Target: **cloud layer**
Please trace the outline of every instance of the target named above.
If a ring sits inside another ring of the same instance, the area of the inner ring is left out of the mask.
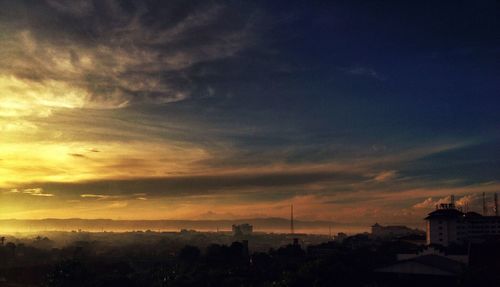
[[[52,108],[118,108],[141,102],[167,103],[185,100],[190,97],[194,89],[191,76],[186,70],[200,63],[209,62],[234,56],[249,44],[251,21],[245,16],[230,25],[225,25],[224,18],[230,17],[231,9],[223,5],[187,4],[179,2],[148,4],[138,1],[126,4],[119,1],[89,1],[74,3],[64,1],[51,1],[36,3],[34,8],[27,4],[12,4],[12,12],[1,19],[4,25],[0,54],[5,61],[0,69],[0,89],[4,92],[1,99],[0,116],[18,116],[35,114],[45,116],[49,114]],[[27,20],[15,22],[14,18]]]
[[[418,4],[337,2],[263,1],[208,1],[31,0],[25,1],[0,1],[0,185],[1,218],[81,217],[140,218],[198,218],[211,213],[236,217],[288,216],[289,204],[295,203],[298,218],[332,220],[367,226],[374,222],[421,225],[425,214],[454,193],[458,205],[479,209],[476,195],[486,191],[488,197],[497,189],[500,163],[499,111],[497,73],[494,56],[499,46],[491,42],[496,11],[480,4],[473,8],[435,3],[432,11]]]

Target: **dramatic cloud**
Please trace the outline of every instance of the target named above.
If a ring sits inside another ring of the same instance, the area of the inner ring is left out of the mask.
[[[30,12],[30,23],[18,25],[6,23],[0,54],[6,60],[0,69],[0,87],[1,95],[0,116],[26,116],[30,115],[47,116],[56,108],[118,108],[126,106],[133,102],[144,102],[167,103],[185,100],[193,91],[192,79],[186,69],[195,65],[233,56],[247,46],[249,42],[251,23],[243,17],[231,25],[223,25],[224,18],[232,12],[230,8],[218,5],[195,5],[173,4],[163,10],[173,14],[155,18],[156,9],[161,9],[163,4],[147,5],[139,0],[131,5],[112,0],[103,2],[81,1],[74,3],[63,1],[47,1],[48,6],[41,4]],[[47,22],[58,23],[69,21],[71,25],[42,25]],[[19,9],[14,9],[12,14],[21,13]]]
[[[412,3],[362,4],[350,1],[321,3],[258,1],[221,1],[57,0],[35,1],[0,1],[0,164],[0,218],[86,217],[91,218],[130,218],[139,219],[266,216],[286,217],[293,202],[299,218],[346,222],[367,227],[374,222],[421,225],[426,214],[454,193],[457,205],[474,210],[482,209],[477,195],[485,192],[489,199],[499,187],[498,178],[500,162],[499,113],[497,70],[494,59],[494,9],[487,9],[479,19],[472,9],[435,3],[435,14]]]

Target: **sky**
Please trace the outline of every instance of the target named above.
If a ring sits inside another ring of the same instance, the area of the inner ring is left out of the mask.
[[[494,192],[500,192],[500,87],[498,2],[486,1],[156,1],[79,0],[0,1],[0,218],[208,219],[266,217],[289,217],[290,204],[294,204],[295,217],[305,220],[327,220],[339,223],[369,225],[373,223],[421,225],[426,214],[454,194],[460,207],[466,204],[480,212],[481,193],[486,192],[489,206]]]

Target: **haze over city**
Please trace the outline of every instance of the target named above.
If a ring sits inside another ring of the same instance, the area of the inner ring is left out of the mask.
[[[455,195],[457,205],[481,211],[481,193],[489,197],[500,188],[500,107],[498,77],[498,16],[490,1],[452,3],[445,1],[179,1],[0,1],[0,219],[70,218],[140,220],[230,220],[274,217],[289,218],[292,203],[298,220],[370,227],[375,222],[423,227],[426,214]]]

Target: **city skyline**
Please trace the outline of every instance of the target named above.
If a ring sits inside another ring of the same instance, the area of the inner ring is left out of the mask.
[[[493,1],[418,3],[343,1],[303,3],[299,1],[257,1],[253,2],[219,1],[46,1],[0,1],[0,139],[0,219],[83,218],[139,219],[218,219],[276,217],[289,218],[292,203],[295,218],[371,225],[375,222],[419,225],[436,204],[447,203],[454,194],[458,206],[468,205],[470,210],[481,211],[483,191],[491,205],[493,192],[500,192],[500,106],[498,78],[498,28]]]

